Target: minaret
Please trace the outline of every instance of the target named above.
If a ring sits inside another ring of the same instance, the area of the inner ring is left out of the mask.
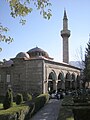
[[[61,35],[63,39],[63,62],[68,63],[69,63],[69,46],[68,39],[70,36],[70,30],[68,30],[68,21],[67,17],[66,10],[64,10],[63,24],[63,30],[61,31]]]

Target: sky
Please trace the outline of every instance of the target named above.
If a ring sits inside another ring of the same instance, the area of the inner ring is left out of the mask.
[[[0,0],[0,23],[9,28],[9,30],[7,34],[7,36],[10,36],[14,38],[14,40],[12,43],[8,44],[4,43],[5,42],[0,42],[0,47],[4,48],[3,49],[1,53],[0,51],[0,61],[4,60],[2,59],[10,60],[8,59],[13,58],[20,52],[26,52],[33,48],[37,46],[38,47],[44,50],[48,53],[50,57],[54,58],[54,60],[58,62],[62,62],[62,38],[60,34],[60,32],[63,28],[63,19],[64,9],[66,9],[68,20],[68,27],[71,32],[71,35],[69,39],[69,61],[74,61],[81,60],[81,53],[83,54],[82,56],[84,60],[85,48],[87,47],[88,39],[89,41],[90,27],[90,0],[51,0],[52,6],[50,7],[52,10],[52,16],[50,20],[47,20],[42,17],[39,12],[34,8],[33,7],[33,12],[27,16],[26,17],[27,22],[26,23],[23,27],[19,22],[19,18],[17,18],[15,19],[10,16],[10,9],[6,1],[7,0]],[[82,51],[81,49],[82,47]]]

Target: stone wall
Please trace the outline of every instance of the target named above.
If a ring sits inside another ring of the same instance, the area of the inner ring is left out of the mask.
[[[14,63],[15,64],[11,67],[4,67],[0,68],[0,72],[1,70],[0,75],[2,76],[1,80],[2,78],[2,82],[0,82],[0,95],[4,93],[6,93],[6,90],[9,88],[7,87],[11,87],[13,90],[14,94],[19,93],[25,93],[27,92],[31,94],[38,94],[42,93],[42,80],[43,82],[42,77],[42,60],[29,60],[17,59],[13,59]],[[6,80],[7,74],[10,74],[10,82],[7,82]]]
[[[27,88],[26,86],[27,91],[28,91],[35,94],[40,93],[38,94],[42,93],[43,85],[43,76],[42,78],[43,74],[43,61],[38,59],[32,59],[34,60],[26,61],[26,84]]]
[[[14,94],[19,93],[28,93],[37,95],[38,94],[43,93],[47,93],[48,91],[48,79],[49,75],[52,71],[54,72],[56,77],[55,78],[55,79],[57,83],[59,73],[62,72],[64,73],[64,78],[65,76],[69,71],[70,74],[74,73],[76,75],[74,76],[80,75],[80,69],[77,68],[69,65],[68,64],[64,64],[48,60],[42,59],[35,59],[25,60],[21,58],[17,58],[13,59],[14,64],[12,65],[14,66],[6,67],[4,66],[0,67],[0,73],[1,77],[0,86],[0,95],[1,95],[5,94],[9,86],[10,87],[13,89]],[[8,80],[10,75],[10,81],[7,81],[7,76],[8,74]]]

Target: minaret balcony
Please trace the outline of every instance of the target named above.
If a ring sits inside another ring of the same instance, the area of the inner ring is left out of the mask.
[[[61,36],[64,37],[64,36],[69,37],[70,37],[70,30],[62,30],[61,32]]]

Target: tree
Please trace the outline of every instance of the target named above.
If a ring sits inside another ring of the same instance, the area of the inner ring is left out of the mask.
[[[46,7],[51,6],[51,2],[50,4],[49,0],[7,0],[7,1],[9,4],[11,11],[11,16],[14,17],[14,18],[20,16],[18,17],[23,17],[32,12],[33,10],[34,9],[31,7],[33,3],[34,5],[37,9],[38,10],[40,10],[40,14],[42,14],[45,19],[50,19],[51,15],[51,9]],[[21,23],[25,22],[25,20],[24,22],[21,18]]]
[[[89,83],[90,81],[90,38],[89,41],[87,45],[87,47],[85,53],[85,57],[84,66],[85,64],[84,73],[84,87],[86,82]]]
[[[76,52],[75,57],[74,57],[76,62],[76,66],[82,69],[83,71],[84,67],[83,60],[83,55],[82,46],[80,44],[80,48],[76,50]]]
[[[6,94],[3,105],[4,109],[8,109],[8,108],[12,107],[13,104],[13,100],[12,89],[9,88],[6,93]]]
[[[23,98],[22,94],[18,93],[16,97],[16,104],[18,105],[22,103],[23,102]]]
[[[51,2],[50,4],[49,0],[5,0],[9,5],[11,11],[10,14],[13,18],[19,17],[20,18],[20,22],[23,26],[26,22],[25,18],[24,20],[23,18],[27,15],[33,11],[33,7],[34,5],[37,9],[38,11],[39,9],[40,13],[43,17],[44,18],[49,20],[52,15],[51,12],[51,8],[50,10]],[[7,43],[11,43],[13,40],[14,39],[9,36],[10,37],[6,37],[5,33],[3,36],[3,32],[7,32],[8,30],[8,28],[3,26],[0,22],[0,42],[2,41]],[[0,50],[2,50],[1,47]]]
[[[8,28],[3,26],[4,25],[0,24],[0,42],[3,41],[1,42],[5,42],[9,44],[9,42],[10,44],[13,40],[14,39],[9,36],[8,38],[5,34],[2,33],[6,32],[4,33],[8,32]],[[0,52],[2,49],[3,48],[0,48]]]

